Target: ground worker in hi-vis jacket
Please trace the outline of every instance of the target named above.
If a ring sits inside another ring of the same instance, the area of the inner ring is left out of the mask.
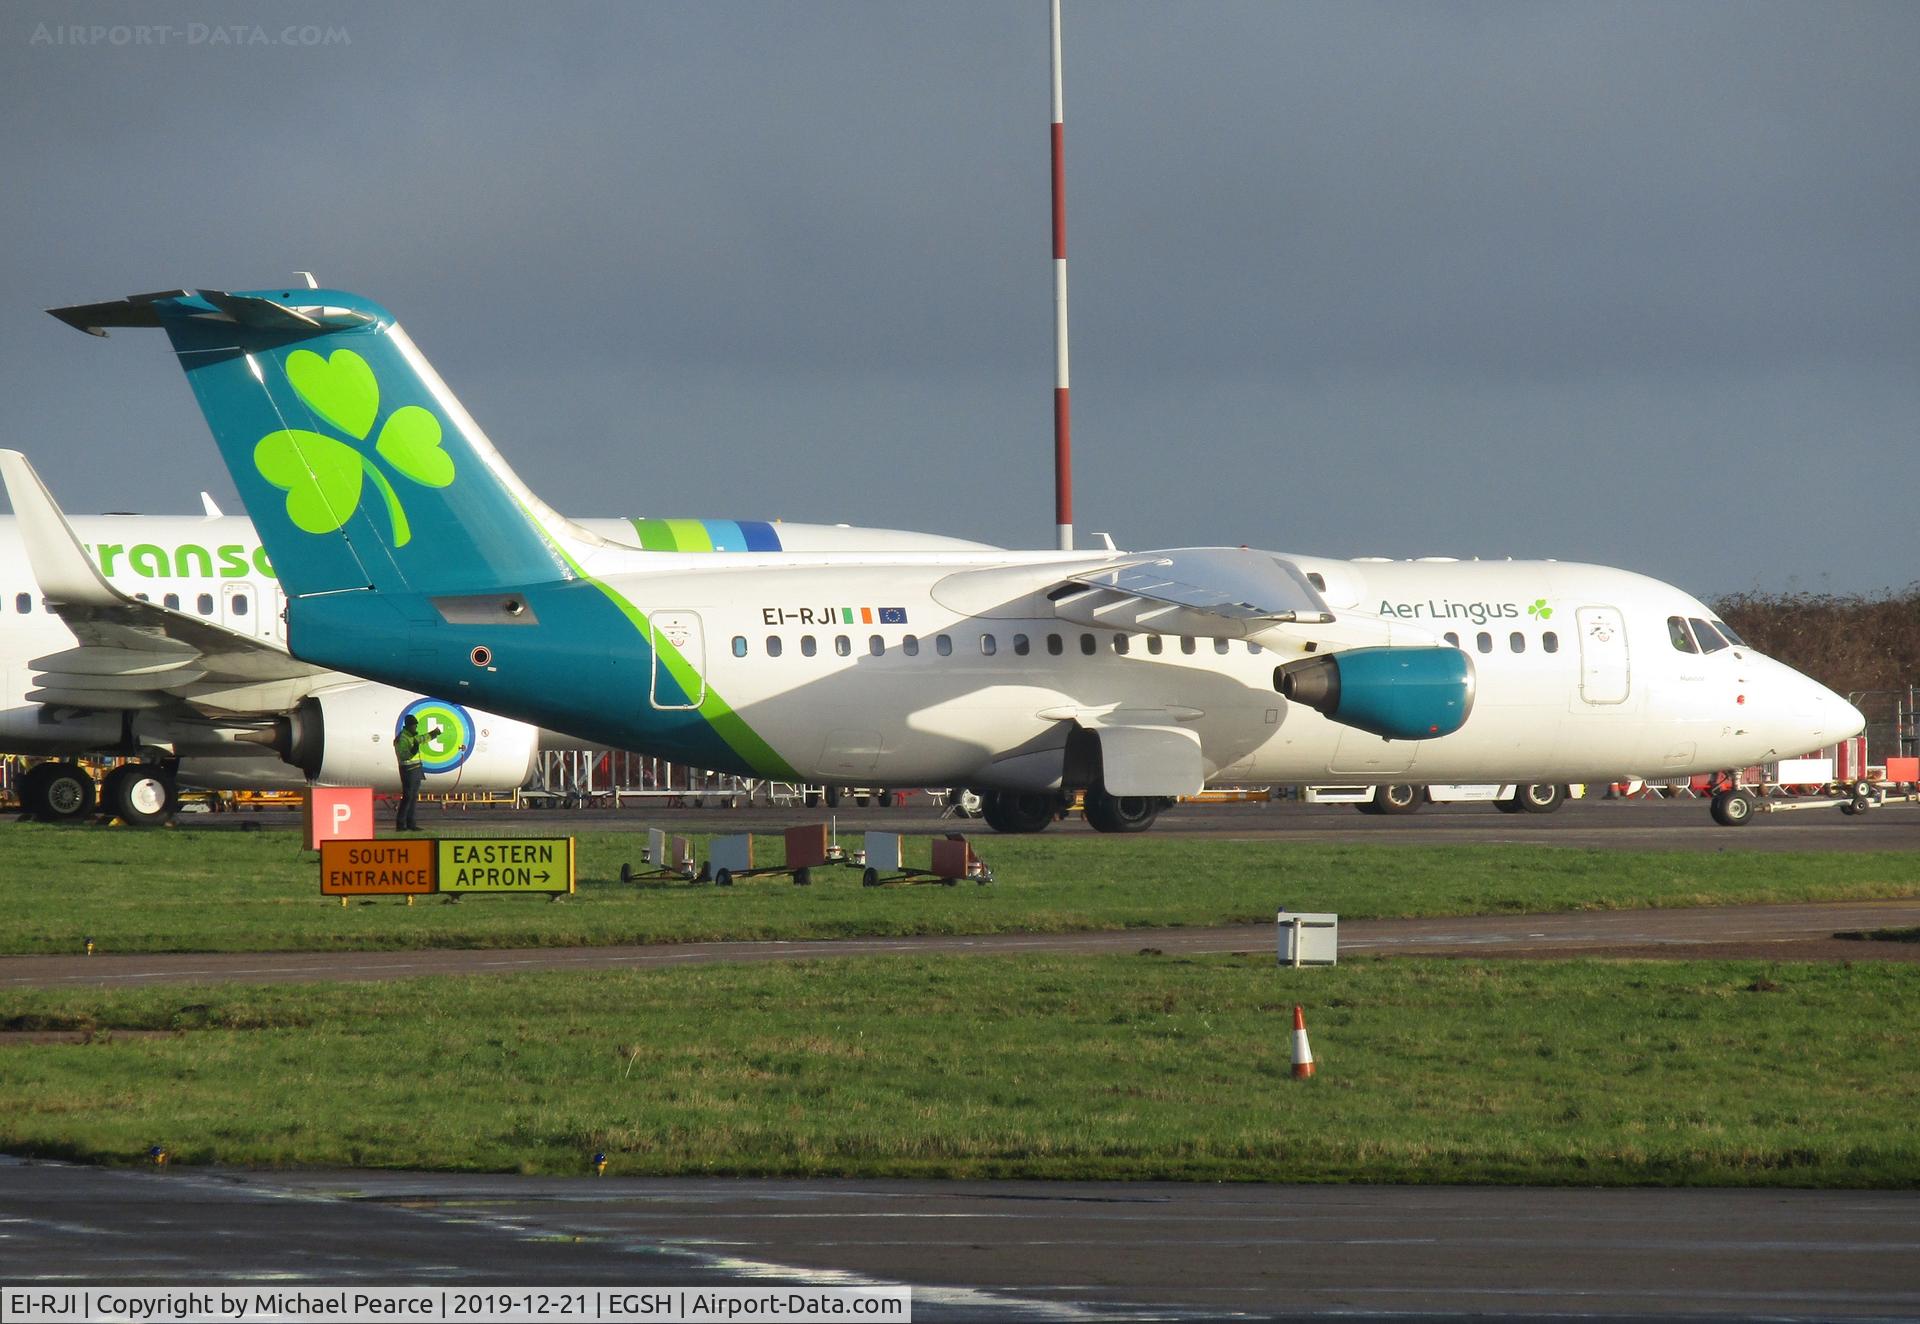
[[[420,733],[418,717],[410,713],[405,719],[403,730],[394,737],[393,748],[399,767],[402,789],[402,795],[396,817],[396,830],[405,831],[419,830],[416,815],[418,798],[424,777],[422,750],[426,738]]]

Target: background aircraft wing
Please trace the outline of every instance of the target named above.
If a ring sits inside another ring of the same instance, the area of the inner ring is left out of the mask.
[[[182,706],[207,715],[280,710],[311,688],[311,678],[328,672],[297,660],[272,643],[201,618],[131,597],[114,588],[100,573],[24,454],[0,449],[0,469],[41,597],[73,634],[77,647],[30,660],[34,684],[27,697],[42,704],[116,711]]]

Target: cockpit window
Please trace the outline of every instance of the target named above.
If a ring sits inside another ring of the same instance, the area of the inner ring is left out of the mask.
[[[1667,621],[1671,641],[1675,649],[1684,653],[1696,653],[1700,651],[1689,632],[1685,619],[1672,615]]]
[[[1729,642],[1706,620],[1695,618],[1689,618],[1693,633],[1698,641],[1702,652],[1711,653],[1722,650],[1730,646]]]
[[[1732,645],[1742,646],[1746,643],[1734,630],[1723,621],[1716,619],[1711,622],[1718,633]]]

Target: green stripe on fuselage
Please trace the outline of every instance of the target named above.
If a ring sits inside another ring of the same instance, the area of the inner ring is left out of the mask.
[[[797,771],[709,685],[696,711],[720,740],[760,776],[797,781]],[[645,614],[616,589],[587,573],[556,539],[548,538],[549,543],[579,578],[597,588],[620,612],[649,645],[686,696],[700,691],[701,675],[676,648],[652,631]],[[700,523],[687,520],[632,520],[632,524],[648,550],[675,550],[649,541],[668,532],[668,526]],[[658,526],[659,533],[649,532],[649,526]],[[712,550],[710,541],[702,550]]]

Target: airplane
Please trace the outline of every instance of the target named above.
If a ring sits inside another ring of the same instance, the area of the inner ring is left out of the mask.
[[[181,784],[208,789],[299,789],[313,783],[398,790],[397,768],[385,744],[410,712],[425,719],[427,791],[513,790],[525,784],[540,750],[588,748],[588,742],[432,696],[350,677],[289,658],[285,646],[284,595],[249,520],[222,514],[203,492],[204,517],[109,516],[64,518],[28,465],[6,459],[0,472],[18,515],[0,517],[0,750],[51,759],[31,767],[19,788],[27,812],[50,822],[84,817],[96,808],[133,826],[154,826],[175,812]],[[633,545],[713,550],[974,547],[954,538],[852,526],[677,519],[594,519],[581,522],[603,537]],[[43,565],[57,560],[66,525],[107,588],[84,581],[56,602],[35,577],[35,551]],[[132,756],[97,785],[78,757],[90,754]],[[29,523],[45,534],[29,547]]]
[[[1864,718],[1837,693],[1740,643],[1703,603],[1671,585],[1619,569],[1544,561],[1353,562],[1228,546],[1134,552],[1004,551],[747,552],[723,558],[621,545],[558,514],[526,487],[386,308],[346,290],[178,290],[49,311],[96,336],[118,327],[165,330],[287,594],[288,647],[295,658],[706,768],[797,781],[886,786],[945,785],[981,791],[987,824],[1001,832],[1041,831],[1081,792],[1089,824],[1105,832],[1143,831],[1171,801],[1209,783],[1450,782],[1663,779],[1772,761],[1858,733]],[[1715,817],[1737,822],[1753,804],[1734,791],[1715,799]]]

